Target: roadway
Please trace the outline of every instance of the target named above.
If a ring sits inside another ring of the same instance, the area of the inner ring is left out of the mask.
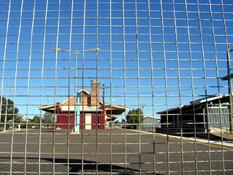
[[[127,174],[178,174],[215,174],[213,175],[222,174],[233,174],[233,149],[220,146],[208,145],[201,143],[170,138],[157,134],[152,134],[145,132],[137,132],[125,129],[97,130],[87,130],[79,134],[72,134],[62,131],[55,131],[44,129],[41,132],[37,129],[28,129],[27,131],[23,130],[12,133],[13,132],[0,133],[0,174],[79,174],[102,174],[116,174],[120,175]]]

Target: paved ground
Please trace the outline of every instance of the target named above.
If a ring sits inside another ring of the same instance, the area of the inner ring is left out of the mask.
[[[64,132],[58,132],[54,133],[48,130],[44,130],[40,135],[38,130],[28,130],[27,134],[23,131],[16,131],[13,136],[12,132],[0,133],[0,174],[8,174],[12,171],[12,174],[82,174],[97,174],[116,174],[120,175],[127,174],[187,174],[214,174],[233,174],[233,150],[229,148],[224,148],[220,146],[210,146],[200,143],[195,143],[183,141],[179,139],[169,139],[159,135],[155,135],[144,132],[137,132],[123,129],[103,130],[99,130],[97,135],[96,131],[86,131],[79,135],[72,134],[68,134]]]
[[[233,134],[226,133],[226,132],[212,131],[211,134],[217,137],[226,139],[227,140],[233,141]]]

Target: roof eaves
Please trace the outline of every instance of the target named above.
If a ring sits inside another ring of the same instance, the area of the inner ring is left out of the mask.
[[[180,109],[188,106],[190,105],[182,105],[178,107],[172,108],[155,113],[158,114],[164,114],[168,113],[172,111],[180,110]]]

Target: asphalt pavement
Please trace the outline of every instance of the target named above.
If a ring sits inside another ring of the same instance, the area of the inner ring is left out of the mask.
[[[124,129],[88,130],[83,131],[79,134],[75,134],[63,131],[54,131],[51,129],[44,129],[41,131],[38,129],[31,129],[27,130],[17,131],[13,133],[9,131],[5,133],[0,132],[0,174],[83,174],[116,174],[120,175],[127,174],[131,175],[138,174],[201,174],[224,174],[228,175],[233,174],[233,149],[221,146],[209,145],[197,142],[188,141],[176,138],[171,138],[157,134],[152,134],[145,132],[136,132],[132,130]]]

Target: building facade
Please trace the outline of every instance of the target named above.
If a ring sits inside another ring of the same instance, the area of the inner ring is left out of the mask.
[[[192,132],[192,133],[196,132],[205,133],[214,131],[219,130],[228,131],[230,126],[229,118],[232,116],[229,112],[229,95],[213,95],[206,98],[201,99],[189,102],[190,104],[177,107],[162,111],[156,114],[160,114],[161,120],[160,118],[161,127],[164,131],[172,133],[181,132]]]
[[[100,101],[99,92],[100,94],[100,84],[95,81],[91,81],[91,93],[84,89],[81,90],[76,94],[63,101],[62,103],[58,103],[55,105],[45,105],[39,108],[42,110],[51,113],[55,113],[55,121],[56,129],[61,129],[74,130],[75,127],[79,127],[79,129],[105,129],[108,125],[108,121],[115,120],[116,116],[122,114],[126,109],[125,107],[117,105],[105,104],[103,101],[105,100]]]

